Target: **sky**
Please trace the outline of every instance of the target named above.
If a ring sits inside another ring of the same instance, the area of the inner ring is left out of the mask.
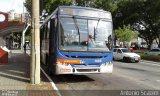
[[[23,13],[23,8],[24,10],[23,3],[25,0],[0,0],[0,11],[3,12],[7,12],[13,9],[14,11],[15,9],[15,13]]]

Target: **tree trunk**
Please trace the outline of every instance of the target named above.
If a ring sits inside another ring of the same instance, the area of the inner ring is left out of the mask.
[[[151,49],[153,41],[154,40],[149,40],[149,49]]]
[[[156,44],[158,44],[158,48],[160,48],[160,36],[158,39],[158,43]]]
[[[145,40],[147,43],[148,48],[150,51],[152,43],[149,39],[145,39]]]

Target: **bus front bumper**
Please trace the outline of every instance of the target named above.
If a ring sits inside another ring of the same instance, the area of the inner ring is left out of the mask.
[[[106,62],[108,63],[101,64],[101,66],[100,67],[86,66],[81,66],[73,67],[69,64],[59,64],[61,63],[56,64],[56,74],[80,74],[95,73],[112,73],[113,69],[113,63],[111,62]]]

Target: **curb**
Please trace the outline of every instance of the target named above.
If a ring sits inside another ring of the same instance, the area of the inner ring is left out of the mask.
[[[57,96],[62,96],[59,91],[55,84],[52,80],[45,72],[42,68],[40,68],[43,73],[47,78],[50,82],[53,88],[56,92],[55,92]]]

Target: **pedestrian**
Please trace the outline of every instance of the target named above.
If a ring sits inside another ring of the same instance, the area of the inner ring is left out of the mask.
[[[26,42],[23,47],[24,49],[24,53],[26,53]]]
[[[93,36],[91,35],[89,35],[88,46],[90,47],[94,47],[95,46]]]

